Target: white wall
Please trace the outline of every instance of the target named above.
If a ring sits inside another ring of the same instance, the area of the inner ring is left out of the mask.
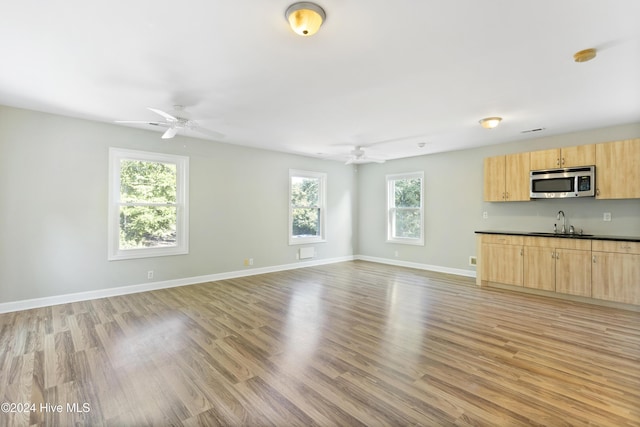
[[[489,203],[483,201],[483,158],[491,156],[558,147],[579,145],[640,137],[640,123],[634,124],[478,148],[402,159],[381,164],[369,164],[361,166],[358,171],[359,195],[359,255],[402,263],[412,263],[440,267],[456,272],[467,270],[471,276],[476,268],[468,265],[469,256],[475,255],[475,230],[552,231],[559,209],[565,212],[569,223],[589,234],[629,236],[640,236],[640,200],[596,200],[592,198],[568,200],[539,200],[526,202]],[[420,247],[386,242],[386,174],[425,171],[425,245]],[[602,222],[603,212],[612,212],[612,222]],[[486,211],[489,217],[485,221],[481,214]]]
[[[315,244],[317,261],[353,256],[356,237],[354,230],[356,182],[353,169],[340,163],[207,141],[179,136],[170,141],[160,140],[160,133],[0,106],[0,298],[1,303],[113,288],[147,282],[147,270],[154,270],[154,282],[245,270],[243,259],[254,258],[254,268],[295,264],[298,246],[288,246],[288,168],[326,172],[328,176],[328,198],[327,243]],[[141,150],[181,154],[190,156],[190,251],[188,255],[107,262],[107,218],[108,150],[111,146]]]

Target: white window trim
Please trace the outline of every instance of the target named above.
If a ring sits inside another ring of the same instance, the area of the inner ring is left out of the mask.
[[[326,242],[326,205],[327,173],[290,169],[289,174],[288,211],[288,239],[289,245],[297,245],[313,243],[319,243]],[[295,237],[292,235],[293,221],[293,211],[291,203],[292,193],[291,177],[297,177],[316,178],[320,180],[319,187],[320,229],[320,235],[311,237]]]
[[[424,246],[424,172],[409,172],[411,173],[392,174],[386,175],[387,193],[387,242],[403,244]],[[393,216],[392,214],[395,209],[394,181],[405,179],[412,179],[415,178],[419,178],[421,183],[420,194],[421,194],[419,211],[420,211],[420,238],[410,238],[396,237],[392,236],[393,226]]]
[[[108,261],[165,256],[189,254],[189,213],[188,209],[189,167],[189,158],[185,156],[125,149],[110,147],[109,152],[109,201],[108,224]],[[122,159],[138,160],[155,162],[172,163],[176,165],[177,192],[176,197],[177,216],[176,233],[176,246],[168,247],[160,247],[137,249],[119,249],[120,187],[120,163]]]

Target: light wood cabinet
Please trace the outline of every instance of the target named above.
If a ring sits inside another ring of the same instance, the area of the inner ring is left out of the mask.
[[[529,288],[540,289],[550,291],[555,291],[556,287],[556,268],[555,251],[553,248],[541,247],[532,247],[528,246],[524,248],[524,271],[523,286]]]
[[[523,272],[523,255],[522,236],[492,235],[483,235],[481,249],[482,256],[481,267],[481,272],[482,280],[498,283],[502,283],[517,286],[522,286]]]
[[[524,241],[524,261],[523,286],[525,287],[582,296],[591,296],[591,273],[590,256],[591,240],[551,238],[527,237]]]
[[[538,291],[551,292],[628,304],[640,305],[640,242],[604,240],[594,240],[578,238],[544,237],[526,235],[496,234],[479,234],[477,242],[479,272],[476,281],[479,286],[490,285],[504,285],[519,286]]]
[[[529,178],[530,165],[529,158],[529,153],[518,153],[509,155],[492,157],[484,159],[484,200],[491,202],[516,201],[530,201]]]
[[[594,165],[596,162],[596,151],[595,144],[570,147],[558,148],[546,150],[535,151],[530,153],[530,166],[531,170],[549,169],[558,168]]]
[[[632,242],[594,241],[592,256],[592,297],[605,300],[640,305],[640,243]]]
[[[596,198],[601,199],[623,199],[640,198],[640,139],[631,139],[628,140],[596,144]]]
[[[591,251],[583,250],[561,249],[556,249],[556,292],[561,293],[590,297],[592,296],[591,287],[592,279],[591,262]]]

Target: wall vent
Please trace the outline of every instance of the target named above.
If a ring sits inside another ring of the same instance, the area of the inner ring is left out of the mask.
[[[544,128],[537,128],[533,129],[525,130],[521,131],[522,134],[530,133],[543,131],[546,129]]]
[[[313,258],[315,255],[315,248],[313,247],[304,247],[299,249],[299,259],[306,259]]]

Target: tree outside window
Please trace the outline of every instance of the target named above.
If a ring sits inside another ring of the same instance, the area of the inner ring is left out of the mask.
[[[423,234],[423,173],[420,172],[405,174],[389,175],[387,177],[388,223],[387,240],[398,243],[414,244],[421,245],[424,243]]]
[[[109,260],[179,254],[188,253],[187,177],[188,157],[118,149],[110,149],[110,187]]]
[[[324,240],[325,204],[325,196],[324,192],[326,178],[325,174],[313,172],[290,170],[290,200],[289,219],[290,225],[289,230],[289,243],[292,244],[315,242]]]

